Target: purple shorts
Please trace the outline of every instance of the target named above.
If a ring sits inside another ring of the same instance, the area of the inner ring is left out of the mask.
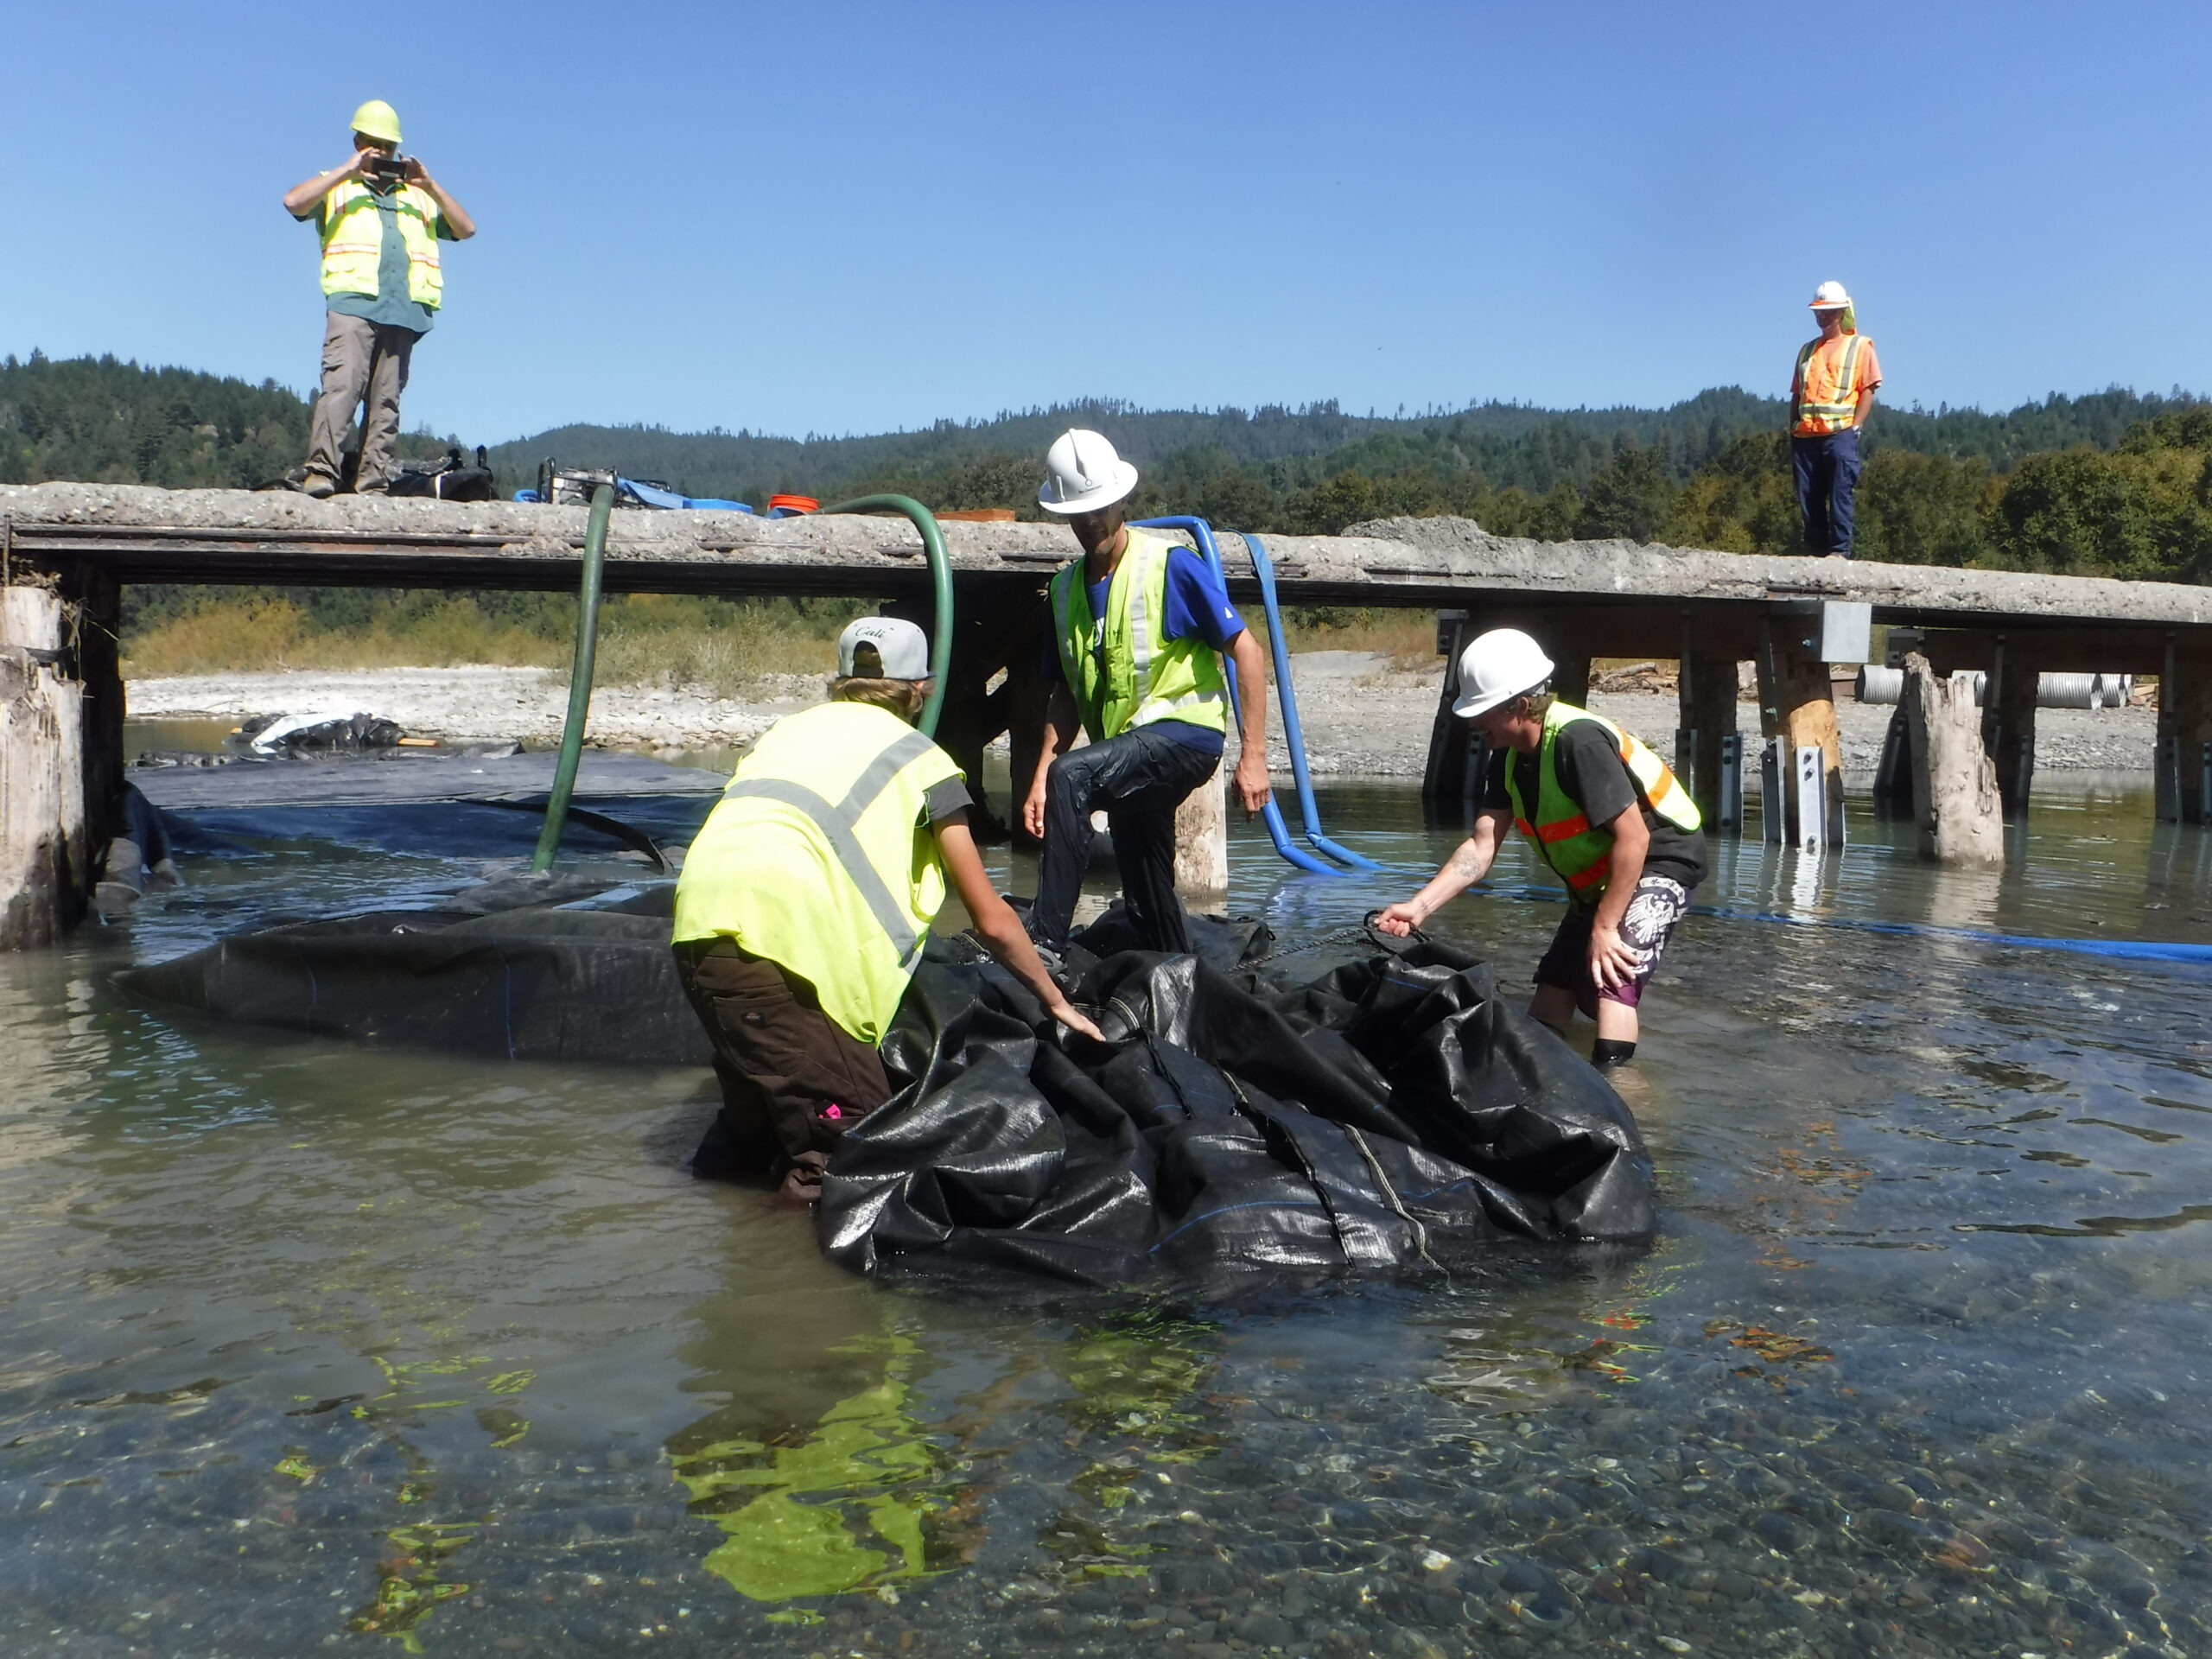
[[[1590,974],[1589,954],[1593,914],[1572,912],[1560,925],[1534,975],[1535,984],[1570,990],[1584,1016],[1595,1019],[1597,1002],[1608,999],[1634,1008],[1639,1004],[1643,986],[1656,969],[1666,944],[1690,903],[1691,891],[1672,878],[1648,874],[1640,878],[1619,927],[1622,938],[1641,958],[1633,977],[1618,988],[1599,990]]]

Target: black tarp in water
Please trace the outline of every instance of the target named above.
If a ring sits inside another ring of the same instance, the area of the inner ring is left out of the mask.
[[[943,1269],[971,1278],[987,1265],[1094,1285],[1234,1268],[1332,1270],[1436,1263],[1502,1242],[1637,1242],[1654,1230],[1653,1173],[1631,1116],[1608,1084],[1560,1039],[1501,997],[1482,963],[1433,941],[1346,965],[1297,986],[1250,964],[1271,937],[1257,924],[1192,919],[1198,958],[1129,950],[1113,912],[1084,935],[1071,963],[1108,1043],[1060,1033],[1030,993],[963,939],[933,941],[881,1051],[895,1096],[845,1136],[830,1161],[819,1223],[824,1252],[856,1271]],[[513,878],[458,893],[435,911],[394,911],[265,928],[117,978],[129,995],[251,1024],[489,1058],[705,1065],[710,1052],[673,968],[667,883],[613,888],[585,877]]]
[[[1125,951],[1090,967],[1075,999],[1096,1011],[1107,1045],[1058,1036],[1027,990],[987,963],[925,963],[881,1051],[898,1093],[845,1136],[830,1161],[819,1221],[824,1253],[855,1270],[994,1266],[1095,1284],[1238,1266],[1323,1270],[1438,1264],[1506,1238],[1563,1243],[1643,1241],[1655,1229],[1653,1170],[1630,1115],[1610,1086],[1556,1035],[1501,999],[1485,966],[1441,944],[1425,943],[1266,994],[1259,975],[1225,973],[1193,958]]]

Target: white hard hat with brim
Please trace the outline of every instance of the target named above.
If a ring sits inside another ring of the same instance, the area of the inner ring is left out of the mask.
[[[1841,283],[1834,280],[1820,283],[1808,308],[1815,310],[1842,309],[1852,308],[1853,302]]]
[[[1040,508],[1062,516],[1073,516],[1092,512],[1122,500],[1134,490],[1140,476],[1135,467],[1120,458],[1112,443],[1099,433],[1074,428],[1055,441],[1046,456],[1047,478],[1037,494]]]

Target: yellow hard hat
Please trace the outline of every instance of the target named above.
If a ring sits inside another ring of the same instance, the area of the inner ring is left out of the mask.
[[[402,142],[400,124],[396,112],[390,104],[381,99],[371,99],[362,104],[354,112],[350,130],[370,138],[396,145]]]

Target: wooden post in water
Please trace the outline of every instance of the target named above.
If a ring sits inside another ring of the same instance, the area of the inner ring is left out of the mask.
[[[1174,879],[1177,890],[1195,909],[1215,909],[1225,902],[1228,890],[1227,827],[1227,793],[1235,763],[1236,746],[1233,741],[1224,751],[1223,763],[1213,777],[1193,791],[1178,810],[1175,826],[1176,846]]]
[[[1820,655],[1818,615],[1790,611],[1768,613],[1762,620],[1761,652],[1758,661],[1763,736],[1784,738],[1789,756],[1807,747],[1822,750],[1826,823],[1808,828],[1797,824],[1794,793],[1785,785],[1787,834],[1782,838],[1801,845],[1812,839],[1830,846],[1841,844],[1843,797],[1840,735],[1827,662]],[[1785,810],[1783,801],[1766,801],[1762,810],[1769,814]]]
[[[2003,809],[1994,767],[1983,744],[1970,681],[1936,674],[1925,656],[1915,652],[1906,658],[1904,702],[1911,746],[1914,808],[1922,858],[1939,863],[1965,865],[2000,863],[2004,861]]]
[[[1719,824],[1721,819],[1721,762],[1723,737],[1736,731],[1738,704],[1738,667],[1733,654],[1720,656],[1699,650],[1694,639],[1685,645],[1680,662],[1679,716],[1681,730],[1688,735],[1686,753],[1677,754],[1675,770],[1696,801],[1709,826]]]
[[[1984,746],[1994,766],[1999,795],[2006,818],[2022,818],[2026,813],[2034,768],[2035,726],[2040,674],[2034,658],[2018,637],[1999,633],[1995,639],[1982,711],[1981,726]]]
[[[49,944],[82,918],[92,864],[84,785],[84,690],[76,679],[71,607],[51,578],[25,578],[19,572],[0,587],[0,948],[18,950]]]
[[[2212,660],[2185,652],[2181,641],[2169,636],[2159,685],[2157,734],[2158,817],[2172,822],[2205,823],[2212,804],[2204,800],[2204,747],[2212,741]]]

